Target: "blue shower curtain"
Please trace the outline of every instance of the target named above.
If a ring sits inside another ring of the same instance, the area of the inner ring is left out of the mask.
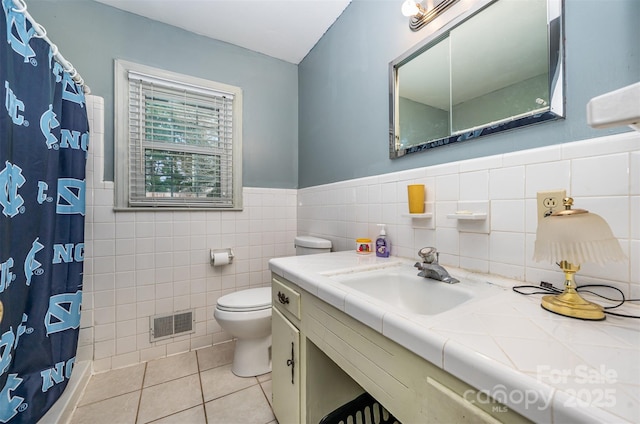
[[[0,111],[0,297],[2,313],[0,325],[0,423],[35,423],[54,404],[66,387],[75,360],[79,329],[82,294],[84,247],[85,169],[89,132],[83,91],[53,58],[51,46],[37,35],[29,21],[15,7],[11,0],[2,0],[4,19],[0,19],[1,31],[6,38],[0,47],[0,86],[3,90],[4,107]]]

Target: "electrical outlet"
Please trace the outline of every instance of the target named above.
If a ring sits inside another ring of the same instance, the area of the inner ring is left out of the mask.
[[[559,190],[553,190],[543,191],[537,192],[537,204],[538,220],[540,220],[551,214],[555,212],[563,209],[563,198],[566,197],[566,190],[562,189],[563,190],[557,189]]]

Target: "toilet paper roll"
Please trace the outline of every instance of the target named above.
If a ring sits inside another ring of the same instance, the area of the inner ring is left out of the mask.
[[[229,254],[228,252],[217,252],[212,254],[212,259],[213,265],[214,267],[226,265],[230,263],[230,259]]]

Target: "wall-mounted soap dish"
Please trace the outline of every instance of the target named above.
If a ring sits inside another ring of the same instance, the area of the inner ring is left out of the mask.
[[[457,209],[455,213],[451,213],[446,215],[448,219],[454,219],[457,221],[456,226],[459,232],[464,232],[479,233],[490,234],[490,220],[489,216],[490,212],[490,201],[457,201]]]
[[[458,212],[451,214],[447,214],[447,218],[451,219],[466,220],[486,220],[487,216],[487,213],[483,212],[458,211]]]

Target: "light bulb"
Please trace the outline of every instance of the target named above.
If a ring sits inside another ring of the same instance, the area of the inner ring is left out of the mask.
[[[408,17],[417,15],[419,13],[419,9],[417,5],[415,0],[406,0],[402,5],[401,11],[404,16]]]

